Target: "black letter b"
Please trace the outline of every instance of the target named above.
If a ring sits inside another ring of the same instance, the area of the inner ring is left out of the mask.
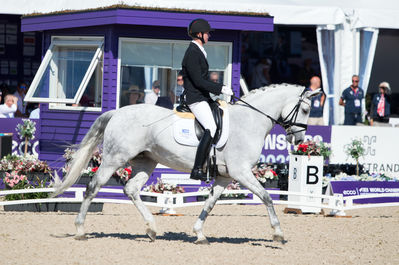
[[[316,184],[318,183],[318,179],[319,179],[317,175],[318,171],[318,167],[314,166],[308,166],[307,169],[307,179],[306,184]],[[310,176],[314,176],[314,181],[310,181]],[[311,168],[312,170],[313,168],[312,172],[313,171],[311,174]]]

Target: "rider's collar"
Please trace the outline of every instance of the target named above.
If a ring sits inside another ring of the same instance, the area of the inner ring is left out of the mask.
[[[196,44],[204,55],[205,57],[206,58],[207,58],[207,54],[203,46],[200,45],[195,41],[193,39],[192,43]]]

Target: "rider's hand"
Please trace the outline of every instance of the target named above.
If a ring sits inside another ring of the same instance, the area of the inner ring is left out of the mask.
[[[224,86],[223,86],[221,91],[223,95],[224,94],[228,96],[232,96],[233,94],[233,93],[230,87]]]

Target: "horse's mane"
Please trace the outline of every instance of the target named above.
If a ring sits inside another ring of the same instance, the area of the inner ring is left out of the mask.
[[[241,99],[249,99],[253,97],[257,96],[261,93],[267,92],[271,92],[275,90],[279,90],[290,87],[290,89],[297,89],[299,92],[299,88],[301,92],[305,89],[304,87],[299,85],[293,84],[281,83],[283,84],[274,84],[267,86],[259,88],[252,90],[246,95],[242,96]]]

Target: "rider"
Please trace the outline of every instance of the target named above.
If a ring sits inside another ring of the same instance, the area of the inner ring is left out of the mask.
[[[186,51],[182,63],[182,71],[184,82],[186,101],[191,111],[199,122],[205,129],[204,135],[202,137],[198,146],[194,164],[190,178],[202,180],[206,180],[206,175],[203,168],[206,158],[209,153],[212,141],[216,131],[216,126],[209,103],[212,102],[209,92],[218,95],[222,93],[229,96],[233,95],[232,90],[220,83],[216,83],[209,80],[209,68],[207,60],[207,54],[203,46],[208,42],[212,30],[208,22],[203,19],[195,19],[188,25],[188,35],[193,39]]]

